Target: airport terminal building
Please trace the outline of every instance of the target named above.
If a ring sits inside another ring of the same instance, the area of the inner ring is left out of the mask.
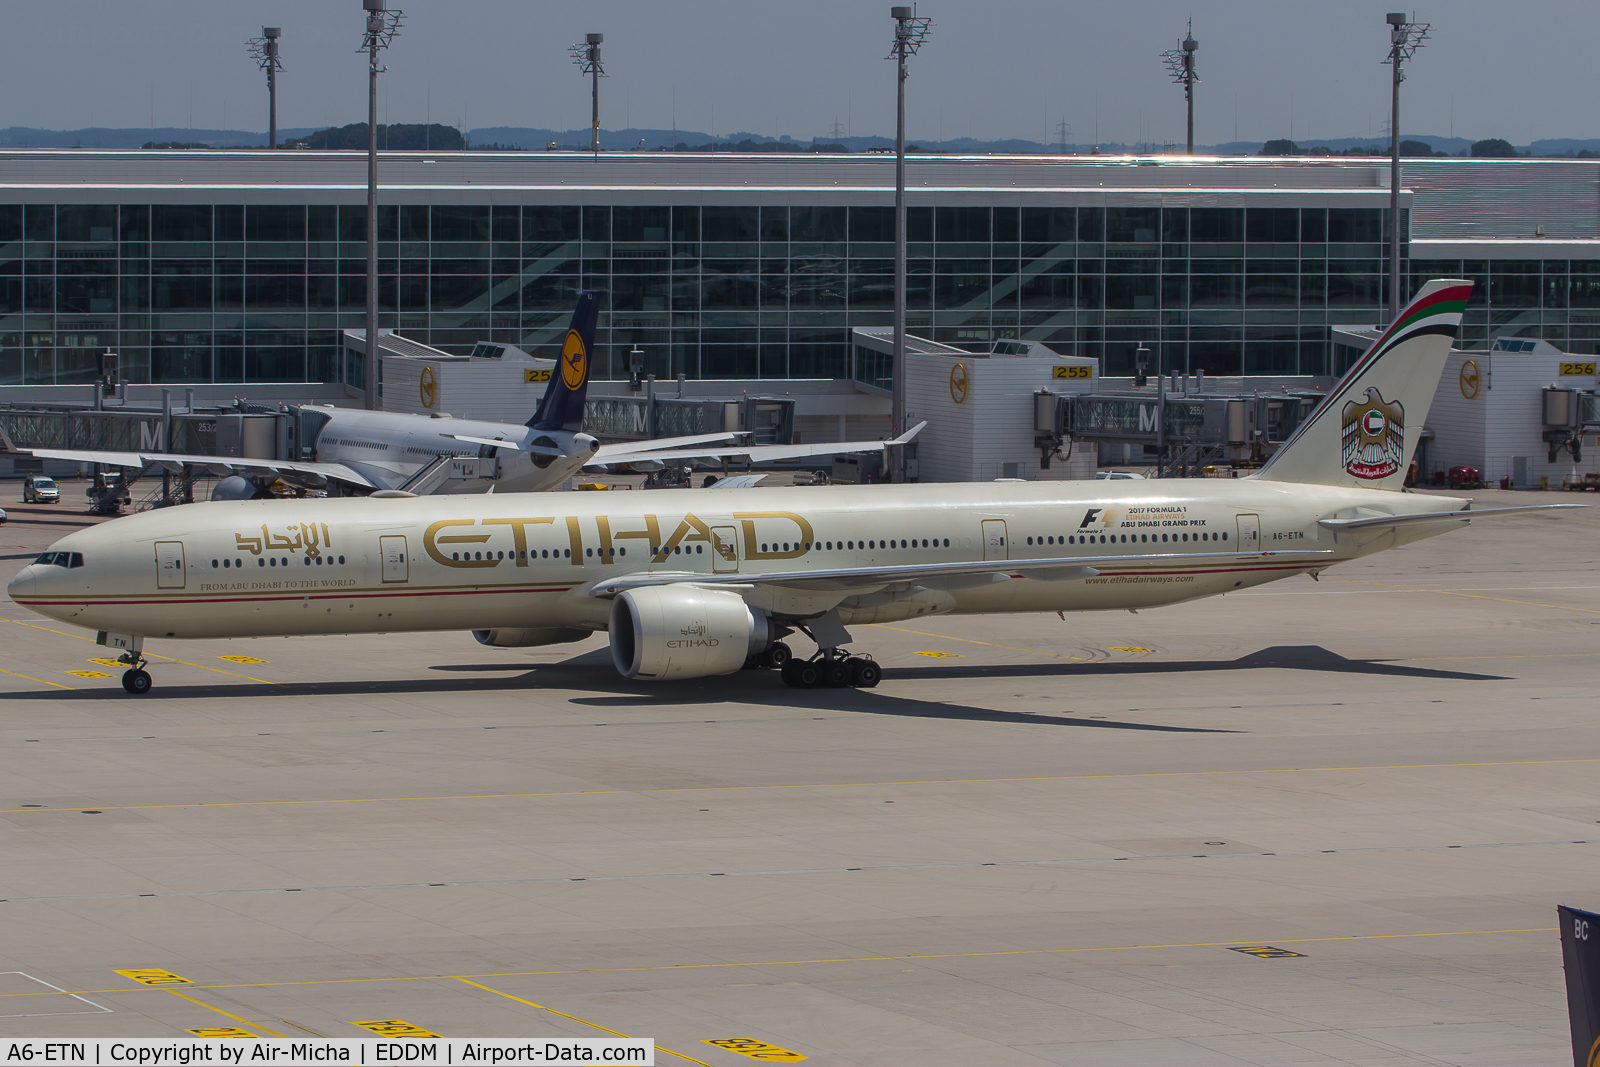
[[[698,380],[849,379],[887,385],[883,357],[851,344],[851,328],[890,325],[893,293],[892,157],[462,152],[384,154],[380,160],[381,326],[458,354],[487,339],[537,353],[560,338],[580,287],[604,292],[596,378],[625,379],[632,347],[643,350],[645,373]],[[1008,337],[1043,342],[1064,355],[1100,359],[1105,376],[1129,375],[1140,343],[1157,353],[1162,370],[1214,375],[1324,375],[1342,370],[1330,326],[1375,323],[1384,316],[1388,162],[1371,158],[977,157],[913,156],[908,163],[911,331],[942,343],[974,349]],[[22,150],[0,152],[0,385],[75,385],[102,377],[108,350],[130,383],[360,386],[359,355],[345,350],[340,331],[364,328],[365,156],[353,152]],[[1462,276],[1477,281],[1461,345],[1482,348],[1501,335],[1542,339],[1567,352],[1594,353],[1600,341],[1600,164],[1591,161],[1419,159],[1405,161],[1400,225],[1411,288],[1427,277]]]

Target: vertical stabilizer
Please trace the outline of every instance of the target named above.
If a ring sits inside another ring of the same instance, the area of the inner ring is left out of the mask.
[[[582,430],[584,406],[594,348],[594,341],[598,316],[599,293],[585,290],[580,295],[555,369],[544,397],[536,413],[527,425],[534,429],[549,431],[563,430],[577,432]]]
[[[1575,1067],[1596,1067],[1600,1062],[1600,915],[1558,905],[1558,924],[1561,938],[1571,1033]]]
[[[1473,284],[1464,280],[1435,280],[1428,281],[1414,300],[1354,366],[1256,476],[1267,480],[1366,488],[1401,489]]]

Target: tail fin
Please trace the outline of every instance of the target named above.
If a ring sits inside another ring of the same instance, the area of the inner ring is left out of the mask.
[[[1575,1065],[1590,1065],[1600,1062],[1600,916],[1558,904],[1558,915],[1569,1010],[1569,1018]]]
[[[1400,489],[1462,318],[1472,284],[1469,280],[1435,280],[1429,282],[1256,476],[1267,480],[1366,488]]]
[[[555,371],[539,408],[527,425],[534,429],[580,431],[583,423],[584,407],[598,316],[599,294],[593,290],[580,293]]]

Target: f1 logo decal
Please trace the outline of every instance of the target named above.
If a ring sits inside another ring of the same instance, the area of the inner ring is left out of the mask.
[[[1090,508],[1087,511],[1078,529],[1082,530],[1087,528],[1103,513],[1103,509],[1095,508]]]

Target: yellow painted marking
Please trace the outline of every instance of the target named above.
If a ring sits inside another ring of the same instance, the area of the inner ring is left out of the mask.
[[[232,672],[146,652],[146,658],[187,665],[212,672],[241,678],[266,685],[277,685],[278,683]],[[58,630],[40,625],[13,619],[16,624],[84,641],[91,640],[86,636]],[[65,689],[73,687],[60,686]],[[39,679],[28,679],[38,681]]]
[[[107,658],[90,658],[86,662],[109,666],[127,666],[121,661],[116,659],[105,657]]]
[[[241,664],[264,664],[270,661],[254,657],[239,655],[224,655],[218,657],[219,659]]]
[[[630,1035],[605,1027],[593,1022],[562,1012],[558,1010],[470,980],[465,977],[456,976],[458,980],[464,983],[570,1020],[622,1038],[631,1039]],[[704,1067],[712,1067],[702,1060],[656,1045],[657,1050]]]
[[[143,985],[151,986],[194,985],[192,981],[165,970],[152,968],[118,970],[114,972],[133,980]]]
[[[808,1058],[802,1054],[754,1039],[746,1038],[731,1038],[729,1039],[706,1039],[704,1043],[735,1052],[753,1059],[768,1062],[798,1062]]]
[[[62,672],[73,676],[91,679],[101,679],[110,678],[114,676],[104,672],[91,670],[69,670]]]
[[[1324,773],[1558,765],[1600,763],[1600,757],[1540,760],[1498,761],[1402,765],[1380,765],[1120,773],[982,778],[715,786],[487,794],[301,800],[293,799],[229,802],[198,802],[139,805],[105,806],[100,810],[148,810],[269,806],[321,805],[555,798],[581,796],[642,795],[709,792],[767,791],[790,789],[844,789],[979,784],[1252,775]],[[20,808],[0,810],[0,814],[25,814],[81,810],[76,808]]]
[[[1389,583],[1332,577],[1327,580],[1381,587],[1413,592],[1453,596],[1551,609],[1584,613],[1600,614],[1600,609],[1595,609],[1526,601],[1518,599],[1495,597],[1472,593],[1398,585]]]
[[[236,1021],[255,1028],[275,1037],[283,1038],[287,1036],[250,1021],[192,997],[170,988],[166,990],[171,994],[218,1013]],[[257,1036],[253,1034],[249,1036]]]
[[[1132,653],[1152,653],[1156,651],[1152,649],[1133,646],[1110,646],[1110,650],[1117,651],[1122,651]]]
[[[219,1026],[212,1027],[189,1028],[188,1032],[198,1037],[222,1039],[235,1038],[247,1038],[252,1039],[259,1038],[259,1035],[238,1027]]]
[[[927,657],[942,658],[961,658],[959,654],[931,651],[919,651],[914,654]]]
[[[924,632],[883,624],[870,624],[879,628],[914,634],[920,636],[938,638],[1015,651],[1070,660],[1087,660],[1088,658],[1003,645],[949,635]]]
[[[968,952],[741,962],[727,962],[497,973],[449,976],[465,983],[600,1029],[604,1028],[470,980],[478,978],[567,976],[571,975],[771,967],[991,957],[1053,955],[1235,947],[1231,942],[1205,942]],[[1279,945],[1523,934],[1548,934],[1559,930],[1554,927],[1379,934],[1279,939]],[[372,978],[321,979],[252,983],[219,984],[195,987],[214,990],[398,982],[430,982],[446,976],[424,975]],[[139,992],[132,988],[72,991],[81,996]],[[53,991],[18,993],[0,993],[1,998],[61,995]]]
[[[444,1036],[429,1031],[403,1020],[393,1019],[387,1020],[354,1021],[352,1024],[383,1036],[402,1039],[413,1038],[440,1038]]]
[[[1262,958],[1304,957],[1304,954],[1273,946],[1259,945],[1255,946],[1233,946],[1230,950]]]
[[[0,673],[3,673],[26,680],[35,682],[60,688],[72,690],[76,688],[22,674],[4,669],[0,669]]]

